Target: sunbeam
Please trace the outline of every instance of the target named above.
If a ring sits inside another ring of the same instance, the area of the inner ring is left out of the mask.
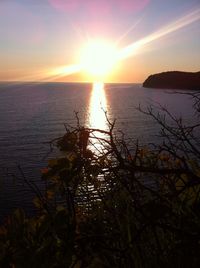
[[[136,54],[137,54],[138,49],[142,48],[143,46],[159,39],[165,36],[182,28],[200,19],[200,8],[196,10],[173,22],[167,25],[161,29],[127,46],[121,49],[118,56],[119,56],[119,60],[127,58],[135,55]]]
[[[132,25],[131,26],[127,31],[120,36],[116,43],[119,44],[129,33],[133,31],[134,28],[135,30],[136,26],[138,26],[140,24],[143,19],[144,18],[141,18],[138,20]]]
[[[132,57],[138,53],[144,46],[162,38],[163,37],[180,29],[185,27],[190,24],[200,19],[200,8],[193,11],[186,15],[165,26],[159,30],[137,41],[136,41],[129,45],[116,51],[112,48],[106,49],[98,44],[97,49],[93,49],[93,43],[89,41],[89,48],[86,53],[82,55],[84,59],[80,64],[74,64],[67,66],[55,68],[52,72],[49,72],[50,77],[56,78],[60,78],[65,76],[83,71],[88,71],[94,78],[97,74],[101,73],[105,74],[110,71],[111,68],[105,68],[107,62],[110,58],[113,59],[112,64],[109,64],[109,67],[113,67],[115,62],[115,65],[122,60],[127,58]],[[135,24],[122,35],[115,43],[118,43],[134,28],[142,21],[138,20]],[[113,52],[115,53],[115,57],[111,57]]]
[[[70,64],[72,65],[58,67],[54,69],[49,71],[49,77],[59,78],[70,75],[80,72],[82,67],[80,66],[82,65],[76,64]]]
[[[67,66],[62,66],[50,69],[35,73],[32,75],[20,76],[12,82],[11,80],[11,83],[17,83],[22,81],[31,82],[49,82],[57,80],[63,77],[68,76],[73,74],[78,73],[81,71],[81,66],[77,64],[72,64]]]

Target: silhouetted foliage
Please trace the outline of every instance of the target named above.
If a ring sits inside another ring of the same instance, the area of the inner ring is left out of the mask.
[[[162,113],[157,113],[151,106],[146,111],[139,109],[151,116],[160,124],[163,143],[152,147],[140,146],[138,142],[129,147],[123,136],[115,133],[114,123],[108,121],[109,131],[80,127],[66,129],[66,134],[51,143],[62,151],[59,157],[49,160],[48,167],[42,170],[42,179],[46,181],[48,190],[42,195],[36,194],[34,203],[38,209],[38,214],[31,218],[26,218],[23,211],[19,209],[7,219],[0,229],[0,267],[110,267],[200,267],[200,168],[199,163],[200,155],[199,124],[185,126],[183,121],[174,117],[165,109],[161,107]],[[196,110],[198,119],[199,96],[195,92]],[[172,125],[168,124],[164,114],[172,119]]]

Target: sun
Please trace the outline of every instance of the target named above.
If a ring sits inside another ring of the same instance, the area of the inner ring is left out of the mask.
[[[81,66],[83,71],[93,78],[103,78],[109,74],[111,72],[115,65],[117,61],[117,49],[115,45],[109,42],[102,40],[90,40],[83,48],[81,54]]]

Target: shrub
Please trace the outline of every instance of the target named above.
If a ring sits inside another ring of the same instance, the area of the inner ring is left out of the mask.
[[[114,123],[109,122],[109,131],[80,127],[67,129],[64,136],[52,142],[62,151],[59,157],[49,160],[48,167],[42,171],[42,178],[47,184],[47,189],[45,193],[36,195],[34,202],[38,209],[37,214],[31,218],[26,218],[24,212],[20,209],[10,216],[0,230],[0,267],[7,267],[137,267],[200,267],[200,214],[199,210],[200,200],[200,169],[199,164],[200,152],[198,132],[199,124],[185,127],[182,120],[172,117],[167,111],[163,110],[173,121],[173,125],[169,125],[165,119],[160,113],[156,114],[150,107],[145,113],[151,115],[162,126],[161,133],[164,139],[162,144],[152,147],[141,147],[138,142],[129,148],[123,136],[115,134]],[[193,95],[196,101],[198,96]]]

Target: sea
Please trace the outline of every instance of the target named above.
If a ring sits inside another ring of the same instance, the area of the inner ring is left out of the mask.
[[[153,118],[140,111],[139,107],[146,112],[151,106],[153,111],[162,113],[162,109],[167,109],[172,115],[185,120],[185,124],[189,124],[194,121],[193,99],[185,91],[143,88],[141,84],[128,83],[108,84],[100,82],[90,83],[55,83],[51,82],[33,83],[11,83],[1,82],[0,85],[0,221],[18,207],[23,207],[29,216],[33,211],[32,200],[34,196],[33,192],[25,181],[33,182],[38,188],[42,187],[41,176],[41,170],[47,166],[47,162],[55,153],[50,150],[49,142],[56,138],[61,137],[69,126],[77,126],[77,116],[81,125],[101,129],[108,129],[108,120],[115,123],[116,133],[124,133],[125,139],[134,141],[138,140],[142,144],[162,142],[159,136],[160,127]]]

